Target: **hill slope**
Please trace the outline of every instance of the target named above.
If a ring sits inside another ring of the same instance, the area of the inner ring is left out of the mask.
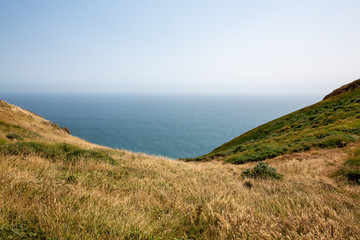
[[[4,102],[0,103],[0,239],[333,239],[360,239],[360,190],[358,186],[346,183],[341,176],[332,177],[338,171],[356,146],[351,144],[342,149],[324,150],[314,150],[303,153],[293,153],[267,161],[284,175],[284,180],[241,179],[241,171],[255,164],[249,163],[241,165],[223,164],[217,161],[203,163],[174,161],[169,159],[107,148],[95,145],[70,135],[56,125],[30,112]]]
[[[325,97],[323,101],[272,121],[249,131],[217,148],[210,153],[203,156],[191,159],[185,159],[188,161],[206,161],[216,159],[231,163],[240,164],[252,161],[259,161],[271,158],[288,153],[305,151],[318,148],[336,148],[340,146],[360,139],[360,79],[353,82],[342,87]]]

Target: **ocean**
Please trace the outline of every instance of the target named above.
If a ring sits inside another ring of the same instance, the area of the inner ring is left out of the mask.
[[[207,153],[226,142],[257,126],[314,103],[320,100],[319,96],[286,96],[281,97],[265,96],[229,96],[161,95],[157,96],[153,95],[77,94],[58,94],[54,95],[42,94],[1,94],[0,99],[29,110],[63,127],[68,127],[72,134],[91,142],[105,146],[156,155],[166,156],[172,158],[182,158],[199,156]]]

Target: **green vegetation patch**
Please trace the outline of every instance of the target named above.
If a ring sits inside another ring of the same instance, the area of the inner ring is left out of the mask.
[[[346,161],[340,170],[339,173],[347,178],[348,180],[358,184],[360,184],[360,146],[358,146],[354,152],[353,152],[351,157]]]
[[[247,169],[242,172],[242,177],[245,177],[259,179],[282,179],[283,177],[283,175],[277,172],[277,169],[269,166],[269,165],[261,161],[252,169]]]
[[[7,134],[6,137],[11,140],[17,139],[18,140],[23,140],[23,136],[22,138],[20,135],[13,133],[9,133],[11,134]]]
[[[16,125],[13,125],[0,121],[0,129],[3,130],[8,131],[16,129],[22,129],[22,128]]]
[[[22,140],[24,138],[32,139],[35,138],[39,138],[40,136],[38,133],[28,130],[19,126],[10,124],[0,121],[0,132],[7,134],[6,137],[13,140],[14,139]]]
[[[347,144],[355,141],[360,140],[360,88],[355,90],[338,95],[334,97],[302,109],[270,122],[249,131],[217,148],[210,153],[196,158],[182,159],[186,161],[208,161],[214,159],[219,159],[229,163],[238,164],[254,161],[261,161],[281,155],[293,152],[298,152],[307,151],[311,149],[326,148],[334,148],[343,147]]]
[[[0,146],[3,145],[4,145],[8,142],[4,139],[0,138]]]
[[[0,239],[47,239],[45,232],[41,229],[38,218],[37,216],[33,215],[26,218],[19,217],[17,212],[5,209],[1,209],[1,214],[2,220],[0,223]]]
[[[90,159],[92,160],[106,162],[111,164],[115,164],[116,162],[113,158],[107,155],[106,153],[99,150],[87,150],[68,144],[64,143],[58,144],[53,145],[33,142],[17,142],[15,143],[7,144],[0,147],[0,152],[7,155],[25,155],[25,156],[33,154],[55,161],[62,161],[66,163],[74,163],[82,159]]]

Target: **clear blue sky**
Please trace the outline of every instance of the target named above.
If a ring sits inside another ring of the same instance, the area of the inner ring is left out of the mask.
[[[75,1],[0,0],[0,92],[22,92],[39,93],[43,92],[92,93],[165,93],[298,94],[315,93],[324,94],[337,87],[360,77],[360,0],[336,0],[230,1],[198,1],[194,0],[164,1]]]

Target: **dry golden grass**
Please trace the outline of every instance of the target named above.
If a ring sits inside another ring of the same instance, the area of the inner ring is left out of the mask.
[[[120,150],[111,150],[111,155],[118,163],[110,164],[84,159],[74,163],[57,162],[34,155],[21,155],[15,156],[0,154],[0,233],[0,237],[7,237],[35,239],[43,237],[47,239],[360,239],[360,188],[332,176],[346,159],[348,149],[320,150],[283,156],[267,161],[285,175],[283,180],[250,180],[241,178],[241,173],[245,168],[252,167],[255,163],[237,166],[218,162],[188,163],[142,154],[137,154]],[[15,115],[4,117],[2,110],[0,120],[38,132],[43,136],[42,141],[49,142],[67,142],[86,148],[97,147],[80,139],[43,127],[42,118],[28,119],[29,125]],[[37,128],[49,129],[39,132]]]
[[[74,136],[70,135],[60,128],[55,126],[53,123],[29,111],[8,103],[4,101],[0,100],[0,121],[23,128],[36,133],[40,135],[40,137],[34,137],[27,140],[34,140],[38,142],[51,143],[58,143],[62,142],[75,145],[81,147],[85,149],[95,148],[99,148],[100,146],[88,142],[84,140]],[[5,133],[0,131],[0,137],[5,138]]]

